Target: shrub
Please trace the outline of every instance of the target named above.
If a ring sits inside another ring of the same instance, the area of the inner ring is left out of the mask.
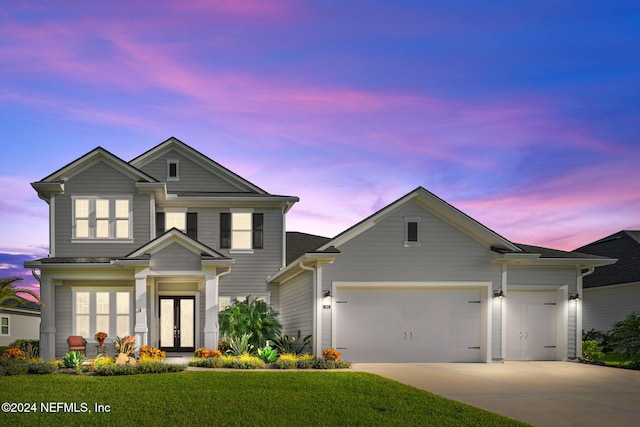
[[[213,349],[206,349],[203,347],[197,349],[194,353],[194,357],[197,358],[205,358],[203,359],[212,358],[219,358],[223,355],[222,354],[219,350]]]
[[[334,362],[338,361],[341,354],[342,353],[333,348],[328,348],[330,349],[324,349],[323,352],[323,358],[328,361],[334,361]]]
[[[222,354],[226,354],[228,353],[230,349],[229,342],[226,336],[222,336],[224,337],[219,341],[218,348],[218,349],[221,353]]]
[[[334,369],[336,368],[336,364],[333,360],[329,360],[322,358],[316,358],[314,361],[313,368],[316,369]]]
[[[14,346],[18,347],[22,350],[26,357],[26,359],[34,359],[39,358],[39,340],[37,339],[33,340],[19,339],[14,342]]]
[[[341,360],[337,360],[336,362],[335,360],[335,367],[338,369],[344,369],[351,368],[353,363],[345,361]]]
[[[287,353],[292,354],[300,354],[304,353],[305,349],[309,347],[312,339],[312,335],[307,335],[301,341],[301,332],[299,329],[296,336],[280,335],[273,339],[273,345],[278,352],[278,353],[283,354]]]
[[[209,368],[220,368],[225,367],[225,362],[222,357],[215,357],[211,358],[195,358],[190,360],[188,364],[189,366]]]
[[[142,346],[139,346],[138,355],[140,359],[153,359],[159,361],[163,361],[166,357],[166,352],[162,351],[155,347],[151,347],[146,345]]]
[[[7,361],[0,366],[0,375],[10,376],[19,375],[23,375],[27,374],[28,370],[28,364],[24,360],[18,359],[7,359]]]
[[[245,353],[249,353],[253,350],[254,346],[250,342],[252,334],[250,333],[248,334],[244,334],[240,337],[232,336],[228,338],[229,346],[229,350],[226,352],[232,355],[237,356],[241,355]]]
[[[28,363],[27,366],[29,374],[50,374],[56,371],[56,367],[49,363],[41,362],[43,363],[38,362],[34,363]]]
[[[4,358],[11,359],[18,359],[22,360],[26,359],[26,356],[22,350],[18,348],[10,348],[5,350],[4,349],[3,356]]]
[[[316,358],[311,355],[307,354],[302,355],[298,356],[297,363],[296,367],[299,369],[309,369],[313,368],[314,363],[315,359]]]
[[[591,340],[595,340],[598,344],[598,345],[602,347],[602,351],[606,353],[614,350],[611,344],[611,340],[609,334],[601,331],[596,330],[592,328],[591,330],[587,331],[583,331],[583,338],[582,336],[583,341]]]
[[[272,363],[276,361],[278,357],[277,352],[277,351],[269,347],[264,347],[266,348],[258,349],[258,356],[263,362],[268,363]]]
[[[616,322],[610,333],[611,341],[615,349],[621,353],[624,359],[632,363],[632,364],[636,363],[640,366],[640,313],[631,312],[624,320]]]
[[[289,353],[284,353],[286,354],[281,354],[277,361],[275,362],[275,366],[279,369],[293,369],[297,367],[298,357],[297,355]]]
[[[233,357],[231,363],[231,367],[237,369],[253,369],[260,368],[264,367],[265,363],[260,359],[247,353],[245,353],[238,356]]]
[[[250,334],[250,344],[255,348],[261,348],[265,346],[268,340],[273,340],[281,330],[281,325],[277,319],[278,313],[273,310],[266,302],[253,299],[252,301],[249,295],[245,301],[238,301],[231,306],[219,313],[220,332],[224,335],[231,337],[238,337],[246,334]]]
[[[119,353],[122,353],[131,358],[135,350],[135,341],[130,339],[126,336],[122,338],[116,336],[116,347]]]
[[[110,357],[101,355],[100,355],[94,359],[93,364],[95,370],[99,367],[115,364],[115,360]]]
[[[70,368],[75,368],[77,371],[84,361],[84,357],[79,351],[73,351],[66,354],[63,359],[63,363],[65,367]]]
[[[587,340],[582,342],[582,356],[584,360],[589,361],[599,361],[604,358],[604,354],[601,348],[596,340]]]
[[[160,373],[179,372],[183,371],[187,366],[181,364],[167,363],[156,361],[151,362],[133,365],[129,364],[120,365],[112,364],[101,366],[96,368],[97,375],[106,376],[132,375],[139,374]]]

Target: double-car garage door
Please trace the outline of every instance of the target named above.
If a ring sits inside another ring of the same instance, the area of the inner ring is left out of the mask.
[[[334,300],[336,347],[342,354],[342,359],[361,362],[481,362],[486,361],[486,349],[482,341],[482,327],[487,311],[482,309],[487,299],[482,297],[487,288],[456,288],[404,287],[399,284],[392,287],[359,286],[355,287],[337,287]]]

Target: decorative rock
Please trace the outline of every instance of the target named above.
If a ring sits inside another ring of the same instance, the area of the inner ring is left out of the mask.
[[[129,358],[126,354],[122,353],[119,353],[117,357],[115,363],[121,365],[127,364],[129,362]]]

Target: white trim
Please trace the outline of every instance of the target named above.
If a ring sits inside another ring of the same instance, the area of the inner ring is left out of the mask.
[[[49,217],[49,238],[50,242],[49,249],[49,254],[51,257],[55,257],[56,248],[55,229],[56,231],[55,218],[56,218],[55,213],[56,207],[55,209],[55,204],[56,196],[51,197],[49,205],[50,214]]]
[[[337,321],[336,323],[335,297],[337,296],[337,288],[341,287],[348,288],[385,288],[389,289],[398,288],[437,288],[441,289],[452,288],[485,288],[484,299],[481,309],[481,316],[485,316],[484,323],[481,327],[481,342],[484,347],[484,362],[489,364],[492,360],[492,330],[491,326],[492,316],[492,299],[493,301],[492,289],[493,283],[490,281],[422,281],[360,281],[356,282],[348,281],[334,281],[331,285],[331,294],[334,299],[331,310],[331,347],[336,348]]]
[[[93,344],[98,343],[94,338],[95,333],[99,332],[98,330],[92,331],[91,328],[95,328],[96,308],[95,294],[99,292],[107,292],[109,295],[109,332],[108,341],[114,341],[117,335],[117,320],[118,316],[117,309],[117,292],[125,292],[129,293],[129,328],[128,335],[134,334],[135,312],[135,299],[134,301],[135,286],[127,287],[119,285],[117,286],[71,286],[72,309],[71,312],[71,323],[72,335],[78,335],[76,328],[76,294],[80,292],[85,292],[89,293],[89,336],[84,336],[88,343]]]
[[[421,243],[422,239],[421,238],[421,217],[404,217],[404,248],[415,247],[421,247]],[[409,231],[409,223],[417,223],[417,231],[416,229],[417,237],[417,241],[409,241],[409,235],[408,237]]]

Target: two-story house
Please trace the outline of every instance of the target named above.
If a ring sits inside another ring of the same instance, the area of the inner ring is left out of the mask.
[[[246,296],[264,299],[279,312],[284,334],[313,334],[313,354],[320,355],[323,348],[336,347],[351,361],[424,361],[561,360],[580,356],[581,313],[579,295],[582,291],[582,277],[601,265],[612,264],[613,259],[514,244],[420,187],[332,239],[300,233],[286,233],[286,214],[299,198],[270,194],[176,139],[171,138],[128,162],[99,147],[32,185],[40,197],[49,204],[50,257],[25,263],[26,267],[40,270],[42,299],[41,354],[45,360],[65,354],[69,335],[82,335],[92,344],[94,333],[104,331],[111,337],[135,334],[137,345],[153,345],[165,350],[190,352],[199,347],[216,348],[219,339],[218,312],[223,308]]]

